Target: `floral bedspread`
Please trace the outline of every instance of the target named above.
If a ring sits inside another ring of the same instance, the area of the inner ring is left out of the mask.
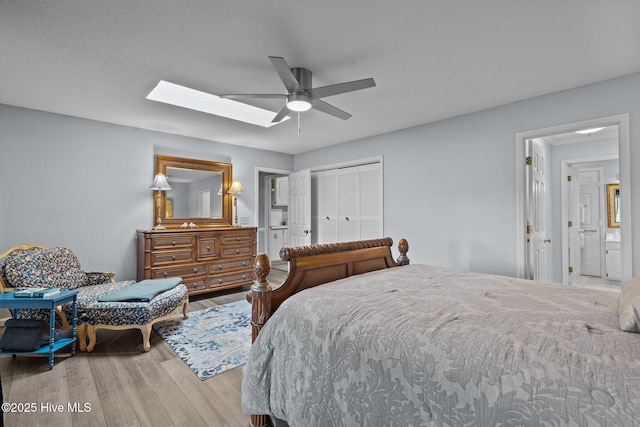
[[[448,425],[481,426],[529,426],[552,425],[595,426],[632,426],[640,422],[640,334],[623,332],[618,328],[617,293],[584,289],[483,274],[467,273],[421,265],[412,265],[359,275],[303,291],[286,301],[266,324],[253,347],[243,374],[242,403],[245,414],[270,414],[292,426],[425,426]]]

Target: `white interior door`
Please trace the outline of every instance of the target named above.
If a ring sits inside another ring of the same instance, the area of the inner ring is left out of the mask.
[[[601,212],[603,182],[602,181],[603,169],[599,168],[595,169],[579,170],[580,202],[580,228],[581,250],[580,259],[581,265],[580,269],[582,275],[602,277],[602,255],[603,251],[602,226]]]
[[[381,163],[376,163],[368,165],[359,166],[359,216],[360,220],[359,239],[363,240],[381,238],[383,237],[383,181]]]
[[[358,198],[359,193],[358,186],[358,167],[339,169],[338,178],[338,238],[341,242],[358,240],[359,234],[358,225],[359,227]]]
[[[318,244],[333,243],[338,241],[337,215],[338,209],[337,174],[337,170],[325,171],[312,173],[312,244]]]
[[[310,170],[302,170],[302,171],[291,173],[289,177],[289,234],[291,246],[305,246],[311,244],[311,176]]]
[[[568,258],[569,262],[568,271],[568,285],[576,285],[580,283],[581,269],[581,244],[580,221],[580,188],[578,171],[575,167],[570,165],[567,169],[567,177],[568,213],[568,223],[564,226],[568,227],[568,252],[569,250]]]
[[[547,258],[546,247],[551,241],[547,237],[547,206],[546,202],[547,200],[545,168],[545,149],[540,143],[534,140],[528,141],[530,149],[529,182],[528,226],[529,244],[529,260],[532,280],[547,282]]]

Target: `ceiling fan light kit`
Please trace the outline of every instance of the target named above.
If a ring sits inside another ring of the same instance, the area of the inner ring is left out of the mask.
[[[291,94],[287,96],[287,101],[286,105],[289,110],[296,112],[302,112],[307,111],[312,108],[312,101],[311,97],[305,94]]]

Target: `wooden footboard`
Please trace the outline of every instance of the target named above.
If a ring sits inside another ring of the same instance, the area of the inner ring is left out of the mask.
[[[267,279],[270,272],[270,262],[268,256],[263,253],[257,255],[254,264],[254,272],[257,278],[247,295],[247,299],[252,305],[252,342],[255,340],[263,326],[284,300],[302,290],[358,274],[409,264],[407,256],[409,245],[405,239],[401,239],[398,245],[400,255],[396,261],[392,258],[391,247],[394,241],[390,238],[288,248],[281,248],[280,259],[289,262],[289,273],[282,285],[273,290]],[[271,426],[271,419],[265,415],[251,415],[251,426]]]

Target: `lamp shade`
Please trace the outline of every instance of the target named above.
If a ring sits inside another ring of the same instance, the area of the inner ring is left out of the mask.
[[[160,173],[156,174],[153,182],[149,189],[156,191],[167,191],[172,189],[169,184],[164,174]]]
[[[237,179],[233,181],[233,182],[230,189],[228,191],[229,194],[237,195],[238,194],[242,194],[244,193],[243,188],[241,182]]]

